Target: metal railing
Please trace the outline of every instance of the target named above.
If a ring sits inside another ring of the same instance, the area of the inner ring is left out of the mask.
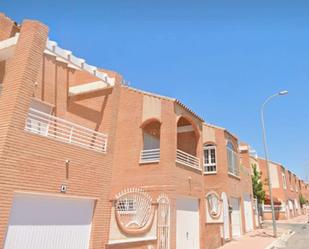
[[[160,149],[151,149],[147,150],[142,150],[140,154],[140,163],[152,163],[159,162],[160,160]]]
[[[183,165],[199,170],[201,170],[200,162],[199,158],[196,157],[185,152],[181,150],[177,149],[176,154],[176,162]]]
[[[107,146],[107,135],[79,125],[46,113],[30,108],[28,114],[26,121],[25,130],[29,132],[48,137],[67,143],[76,145],[85,148],[93,150],[100,152],[106,152]]]

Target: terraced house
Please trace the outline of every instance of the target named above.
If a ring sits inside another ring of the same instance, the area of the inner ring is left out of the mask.
[[[0,80],[1,84],[0,103],[1,116],[0,125],[0,247],[5,249],[28,248],[103,248],[108,240],[110,209],[109,195],[111,184],[115,129],[118,110],[119,90],[121,79],[118,75],[112,72],[103,71],[91,66],[68,51],[61,49],[55,42],[48,40],[48,27],[36,21],[25,20],[20,26],[1,13],[0,18]],[[100,92],[90,92],[95,87],[100,87]]]
[[[257,224],[256,208],[252,193],[251,172],[252,159],[248,145],[239,142],[237,136],[224,128],[208,124],[188,107],[176,99],[147,92],[127,86],[119,73],[94,67],[48,38],[48,28],[40,22],[28,20],[19,25],[0,13],[0,166],[0,247],[6,249],[27,248],[36,249],[53,249],[57,248],[80,249],[124,248],[137,249],[213,249],[254,229]],[[305,191],[306,185],[294,177],[292,182],[299,185],[298,191]],[[264,163],[256,159],[262,169]]]
[[[305,183],[289,170],[279,163],[274,162],[270,162],[270,177],[272,184],[272,188],[275,207],[275,211],[276,219],[289,219],[300,215],[306,212],[306,205],[300,202],[301,196],[303,196],[304,200],[308,200],[308,191]],[[265,160],[261,158],[257,158],[257,164],[259,169],[262,173],[262,180],[265,186],[266,194],[266,198],[265,202],[263,206],[263,215],[264,219],[271,219],[271,209],[269,195],[269,188],[267,182],[267,165]]]

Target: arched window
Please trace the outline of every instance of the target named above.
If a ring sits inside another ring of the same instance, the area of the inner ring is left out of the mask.
[[[203,149],[204,153],[204,173],[215,173],[217,172],[216,157],[216,146],[212,144],[206,144]]]
[[[155,120],[156,121],[152,121],[144,126],[142,129],[143,129],[143,148],[141,152],[140,161],[142,163],[148,163],[159,162],[160,158],[160,128],[161,124],[160,122]]]
[[[234,146],[231,141],[228,141],[226,146],[227,150],[228,168],[228,172],[236,176],[239,176],[239,170],[238,159],[237,152]]]

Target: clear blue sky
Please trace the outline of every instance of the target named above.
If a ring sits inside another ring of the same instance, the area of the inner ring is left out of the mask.
[[[262,0],[240,1],[236,0],[156,1],[119,0],[109,1],[22,1],[10,0],[0,2],[0,10],[18,22],[26,18],[39,20],[50,26],[50,38],[58,42],[61,47],[71,50],[78,56],[85,58],[88,62],[99,67],[111,69],[120,72],[132,86],[157,93],[178,98],[209,122],[226,128],[238,135],[239,139],[249,143],[263,156],[259,111],[260,105],[267,96],[283,89],[289,90],[289,95],[274,100],[267,108],[266,121],[271,159],[282,163],[300,176],[304,175],[305,169],[309,173],[309,17],[309,0]]]

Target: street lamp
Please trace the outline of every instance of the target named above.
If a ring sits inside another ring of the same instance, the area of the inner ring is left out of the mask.
[[[271,204],[272,215],[273,233],[274,237],[277,237],[277,229],[275,215],[274,205],[272,193],[272,185],[270,175],[270,167],[268,159],[268,151],[266,138],[266,134],[264,120],[264,109],[267,103],[272,99],[278,96],[282,96],[288,94],[288,90],[284,90],[268,97],[264,102],[262,105],[261,110],[261,118],[263,137],[263,141],[265,157],[266,162],[267,166],[268,180],[269,189],[269,193]]]

